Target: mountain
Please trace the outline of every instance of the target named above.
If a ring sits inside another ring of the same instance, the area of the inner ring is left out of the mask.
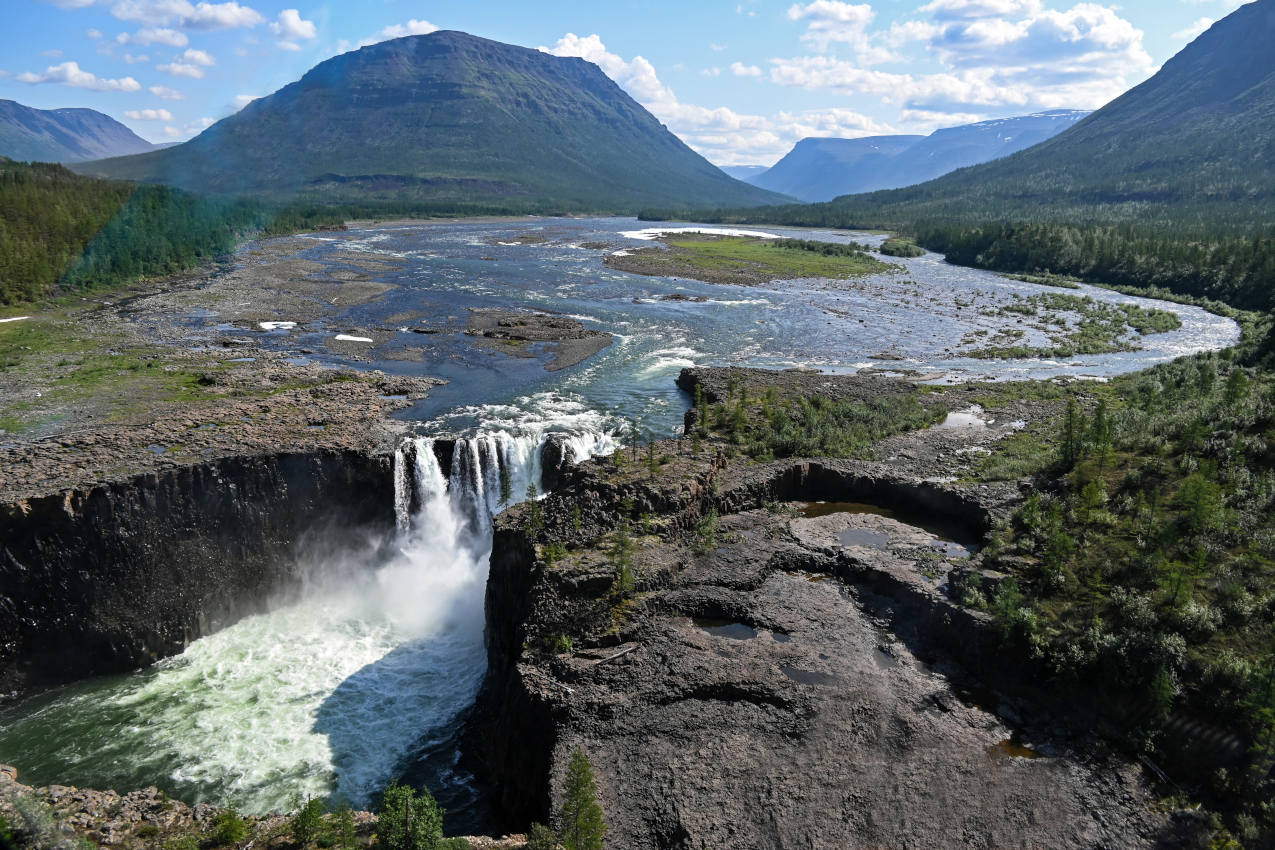
[[[827,200],[838,195],[861,191],[865,185],[873,185],[877,174],[887,167],[891,160],[925,137],[917,135],[895,135],[853,139],[809,138],[798,141],[793,150],[766,172],[749,180],[755,185],[807,201]]]
[[[1019,219],[1131,224],[1161,227],[1241,230],[1268,225],[1275,210],[1275,49],[1275,0],[1257,0],[1224,17],[1163,65],[1156,74],[1065,131],[1040,144],[994,162],[960,170],[918,186],[839,199],[809,213],[823,220],[879,226],[908,225],[920,220]]]
[[[745,165],[741,166],[720,166],[720,169],[735,179],[747,181],[751,178],[761,174],[768,170],[769,166],[757,165]]]
[[[559,205],[563,208],[628,209],[656,202],[691,206],[764,204],[789,200],[733,179],[690,149],[591,63],[448,31],[385,41],[323,61],[294,83],[252,103],[180,146],[139,156],[98,162],[76,169],[94,175],[161,182],[201,192],[301,199],[472,203],[499,202],[521,207]]]
[[[928,136],[910,135],[866,137],[857,139],[805,138],[793,150],[763,175],[743,177],[753,184],[811,202],[826,201],[838,196],[907,186],[927,181],[957,169],[1003,157],[1050,138],[1090,114],[1086,111],[1057,110],[1025,116],[998,119],[938,130]]]
[[[135,134],[125,126],[106,115],[87,108],[68,108],[49,110],[34,109],[10,100],[0,100],[0,154],[18,161],[72,162],[141,153],[152,150],[155,146]]]

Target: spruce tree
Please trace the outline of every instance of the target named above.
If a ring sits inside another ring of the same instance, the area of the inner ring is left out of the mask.
[[[602,850],[606,828],[604,823],[602,810],[597,799],[597,787],[590,764],[582,749],[577,746],[568,765],[565,793],[559,815],[562,844],[565,850]]]

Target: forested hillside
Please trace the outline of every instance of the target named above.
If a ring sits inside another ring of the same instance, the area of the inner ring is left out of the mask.
[[[141,277],[173,274],[230,251],[241,236],[251,233],[281,232],[340,220],[344,210],[306,209],[273,209],[258,203],[211,201],[171,188],[92,179],[74,174],[60,165],[0,161],[0,304],[15,304],[71,290],[117,285]]]

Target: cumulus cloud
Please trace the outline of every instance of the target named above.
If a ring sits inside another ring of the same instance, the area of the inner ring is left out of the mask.
[[[116,37],[116,42],[120,44],[129,44],[146,45],[159,44],[174,47],[184,47],[190,42],[186,34],[175,29],[158,27],[146,27],[133,34],[121,33]]]
[[[298,9],[285,9],[280,12],[276,21],[270,24],[270,30],[281,38],[276,44],[283,49],[297,51],[301,48],[297,41],[317,38],[317,28],[313,21],[302,19]]]
[[[202,50],[194,49],[187,49],[180,58],[189,63],[205,67],[210,67],[216,64],[214,57],[210,54]]]
[[[1189,41],[1193,40],[1210,28],[1215,21],[1211,18],[1205,17],[1201,17],[1190,25],[1172,34],[1170,38]]]
[[[165,126],[163,129],[164,135],[171,139],[178,139],[192,136],[200,132],[215,123],[214,119],[206,117],[202,117],[194,121],[189,123],[181,127],[171,126]]]
[[[235,110],[240,110],[248,104],[262,97],[258,95],[241,94],[234,97],[232,102]]]
[[[851,137],[892,132],[890,127],[852,110],[832,109],[796,113],[782,112],[768,116],[743,114],[725,107],[711,108],[683,103],[659,78],[653,65],[641,55],[629,60],[608,51],[598,35],[580,36],[569,32],[553,46],[539,48],[552,55],[580,57],[597,64],[605,73],[698,152],[720,165],[770,163],[782,156],[800,139],[809,136]]]
[[[746,65],[740,62],[733,62],[730,67],[731,72],[736,76],[760,77],[762,73],[761,67]]]
[[[120,20],[135,21],[152,25],[173,25],[182,29],[211,30],[258,26],[265,21],[264,17],[254,9],[234,1],[218,3],[201,2],[193,4],[187,0],[118,0],[111,6],[111,14]]]
[[[181,92],[171,88],[159,85],[155,85],[148,88],[151,94],[160,98],[170,100],[182,100],[186,96]]]
[[[176,76],[181,76],[196,79],[202,79],[205,75],[203,68],[197,65],[186,62],[176,61],[156,66],[157,70]]]
[[[145,121],[163,121],[168,122],[174,120],[170,110],[160,109],[128,110],[124,112],[125,117],[132,120]]]
[[[872,50],[878,41],[894,48],[917,45],[938,60],[945,70],[928,74],[893,73],[866,69],[862,54],[853,63],[831,55],[810,55],[771,60],[770,79],[780,85],[826,90],[845,95],[865,95],[901,105],[901,120],[931,125],[935,115],[951,115],[950,124],[971,116],[980,117],[1005,109],[1097,108],[1155,70],[1153,62],[1143,45],[1143,33],[1109,7],[1085,1],[1063,11],[1044,8],[1040,0],[934,0],[917,10],[921,17],[894,23],[888,30],[875,34],[866,29],[867,12],[850,12],[848,4],[819,0],[804,6],[792,6],[789,18],[809,21],[806,40],[818,48],[843,41],[859,52],[858,32]]]
[[[77,62],[69,61],[47,68],[43,73],[23,72],[15,78],[21,82],[31,84],[56,83],[98,91],[114,91],[129,92],[141,90],[140,84],[132,77],[113,79],[100,78],[92,73],[80,69]]]

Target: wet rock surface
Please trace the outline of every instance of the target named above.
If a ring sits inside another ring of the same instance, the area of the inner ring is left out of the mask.
[[[580,363],[611,345],[614,338],[607,332],[586,328],[579,320],[559,315],[495,309],[470,309],[466,334],[489,341],[505,353],[525,357],[539,356],[544,350],[550,354],[544,367],[546,371],[559,371]],[[542,345],[523,347],[525,343]]]

